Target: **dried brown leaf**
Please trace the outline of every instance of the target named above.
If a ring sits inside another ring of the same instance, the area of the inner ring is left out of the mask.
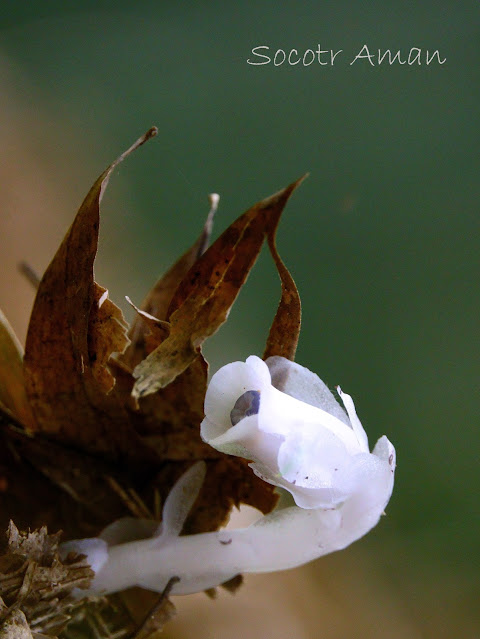
[[[167,333],[163,332],[152,336],[148,334],[147,326],[152,331],[152,324],[147,320],[149,316],[161,321],[167,320],[167,313],[173,296],[178,287],[192,266],[205,251],[208,245],[213,225],[213,220],[218,204],[218,195],[212,193],[209,197],[211,207],[201,233],[195,242],[171,267],[157,282],[147,296],[139,309],[135,308],[140,316],[135,318],[129,333],[131,344],[120,360],[132,369],[136,366],[165,339]]]
[[[294,361],[300,332],[301,322],[301,303],[299,294],[293,278],[281,259],[276,246],[276,234],[280,217],[279,215],[272,223],[268,230],[267,241],[281,280],[282,290],[281,299],[268,336],[263,358],[266,359],[271,356],[281,356]],[[298,185],[308,176],[303,176],[296,184]]]
[[[133,326],[135,329],[136,340],[134,350],[127,349],[127,352],[118,360],[125,366],[132,367],[133,362],[139,357],[138,361],[140,361],[156,348],[168,335],[170,331],[170,324],[167,322],[154,316],[138,307],[126,295],[125,299],[133,307],[138,316],[134,321]]]
[[[24,374],[23,369],[23,350],[13,330],[0,309],[0,403],[12,413],[14,417],[28,429],[33,429],[35,422],[27,397],[25,390]]]
[[[170,335],[150,355],[135,368],[134,375],[137,380],[133,389],[133,395],[138,398],[150,394],[167,385],[188,367],[198,354],[201,344],[218,329],[225,320],[259,253],[267,231],[280,214],[297,183],[293,183],[285,189],[255,205],[233,223],[192,267],[178,288],[171,302],[167,317],[171,325]]]
[[[107,290],[95,283],[93,302],[90,313],[88,331],[88,342],[89,360],[93,376],[102,390],[107,393],[113,388],[115,380],[107,368],[108,362],[112,353],[123,353],[130,342],[127,336],[128,325],[121,310],[109,299]]]
[[[97,249],[100,201],[113,169],[135,149],[156,134],[156,129],[151,129],[102,173],[89,192],[55,256],[43,277],[37,293],[28,330],[24,362],[24,367],[27,395],[34,410],[39,430],[88,450],[100,452],[114,457],[131,455],[133,450],[138,455],[138,443],[114,394],[105,395],[105,388],[110,382],[107,373],[100,372],[102,367],[92,360],[106,361],[110,353],[99,343],[106,324],[110,324],[119,318],[111,303],[106,307],[108,311],[102,320],[96,299],[98,292],[93,275],[93,265]],[[97,352],[92,352],[92,345],[96,346]]]

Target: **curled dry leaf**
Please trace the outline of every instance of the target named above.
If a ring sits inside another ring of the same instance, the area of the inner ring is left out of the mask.
[[[300,332],[301,322],[301,303],[299,294],[293,278],[281,259],[276,246],[276,236],[280,215],[273,221],[268,230],[267,239],[269,247],[280,277],[282,288],[281,299],[268,336],[265,350],[263,355],[263,359],[273,356],[281,356],[294,361]],[[295,183],[299,185],[305,179],[306,175]]]
[[[34,411],[39,431],[90,451],[96,451],[112,457],[128,456],[133,448],[138,456],[139,447],[125,415],[113,394],[106,394],[104,389],[112,383],[102,363],[108,359],[109,349],[118,345],[118,330],[112,341],[105,345],[105,328],[122,322],[121,312],[109,301],[104,312],[97,302],[99,291],[94,281],[93,266],[97,249],[99,221],[99,204],[113,169],[128,155],[156,133],[156,129],[151,129],[102,173],[89,192],[65,238],[40,282],[32,313],[27,336],[24,363],[24,370],[27,396]]]
[[[293,328],[294,318],[290,301],[296,291],[294,283],[276,252],[274,237],[281,213],[298,181],[277,194],[255,205],[231,225],[203,256],[199,256],[179,283],[175,277],[176,288],[162,284],[156,287],[157,294],[162,291],[161,304],[157,305],[156,317],[171,322],[168,336],[162,336],[156,349],[136,367],[134,375],[146,369],[150,376],[145,380],[139,379],[133,389],[142,417],[142,437],[156,452],[167,463],[162,468],[157,479],[157,491],[165,498],[165,486],[171,486],[185,468],[184,460],[206,460],[208,470],[204,489],[184,529],[190,533],[216,529],[225,523],[232,506],[247,503],[256,507],[265,513],[273,509],[278,500],[272,488],[252,474],[245,460],[223,457],[202,442],[198,434],[198,426],[203,416],[203,405],[207,379],[207,367],[200,350],[201,342],[216,331],[225,320],[235,299],[258,255],[266,235],[276,259],[285,292],[276,317],[283,318],[286,313],[286,296],[290,295],[288,307],[292,319],[290,335],[295,345],[290,351],[294,353],[299,330],[298,322]],[[165,281],[171,283],[173,274],[178,275],[185,264],[184,256],[168,273]],[[283,319],[271,333],[278,340],[285,323]],[[138,391],[143,381],[146,392]],[[193,248],[185,255],[194,256]],[[153,305],[144,304],[144,308],[152,309]]]
[[[297,181],[280,192],[255,205],[233,223],[192,267],[178,288],[171,302],[167,318],[171,325],[169,336],[143,361],[134,370],[135,383],[132,394],[137,398],[150,394],[167,385],[186,369],[198,355],[201,344],[223,324],[260,251],[266,233],[274,220],[279,216],[292,192],[298,186]]]

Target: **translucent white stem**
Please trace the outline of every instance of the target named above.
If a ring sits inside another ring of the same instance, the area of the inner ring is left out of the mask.
[[[334,551],[345,547],[365,534],[378,522],[392,491],[394,462],[392,447],[386,438],[381,438],[373,455],[359,456],[357,475],[358,490],[339,508],[328,510],[293,507],[281,510],[264,517],[248,528],[174,537],[169,530],[164,530],[157,537],[109,546],[103,540],[82,540],[65,544],[65,550],[89,553],[95,547],[96,576],[88,594],[99,594],[117,591],[136,585],[161,592],[172,577],[179,577],[179,582],[173,587],[172,594],[188,594],[216,586],[240,573],[268,572],[292,568]],[[191,481],[193,472],[199,474],[200,470],[193,468],[185,478],[185,482]],[[176,487],[176,494],[182,492]],[[103,550],[104,556],[99,558]]]

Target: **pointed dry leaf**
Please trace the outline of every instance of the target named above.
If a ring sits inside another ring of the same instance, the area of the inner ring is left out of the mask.
[[[113,457],[131,455],[136,449],[137,441],[114,394],[106,395],[104,391],[108,374],[100,373],[100,367],[91,360],[93,343],[102,353],[100,360],[108,360],[109,351],[100,348],[99,338],[88,331],[103,330],[102,321],[98,322],[97,290],[93,276],[93,265],[97,249],[100,201],[112,171],[132,151],[156,134],[156,129],[151,129],[102,173],[89,192],[65,238],[43,277],[36,296],[27,336],[24,364],[27,395],[34,410],[39,430],[91,451],[100,451]],[[110,317],[117,315],[109,303]]]
[[[255,205],[233,223],[192,267],[177,290],[169,308],[167,318],[171,325],[170,334],[159,347],[135,368],[134,375],[137,379],[132,394],[137,398],[150,394],[167,385],[188,367],[198,354],[200,345],[218,329],[225,320],[258,255],[269,227],[280,214],[297,183],[293,183],[285,189]]]
[[[282,290],[281,299],[268,336],[263,358],[266,359],[271,356],[281,356],[294,361],[300,332],[301,322],[301,303],[299,294],[293,278],[281,259],[276,246],[276,234],[280,217],[279,215],[272,223],[268,231],[267,241],[281,280]],[[303,176],[296,184],[298,185],[308,176]]]
[[[9,410],[17,420],[30,430],[34,428],[34,418],[26,395],[23,368],[23,352],[21,346],[16,337],[13,330],[0,309],[0,404]]]
[[[213,220],[218,204],[218,195],[212,193],[209,197],[210,201],[210,210],[201,233],[196,241],[172,266],[158,281],[142,303],[140,310],[136,309],[141,316],[143,312],[161,321],[167,320],[167,312],[173,296],[178,287],[190,269],[207,248],[212,230]],[[124,363],[133,369],[155,348],[160,344],[167,335],[158,335],[156,345],[154,340],[150,340],[150,344],[145,343],[148,338],[145,323],[141,317],[136,317],[129,332],[131,343],[121,360]]]
[[[134,321],[136,339],[135,346],[132,350],[128,349],[118,361],[125,366],[131,367],[138,355],[140,361],[158,346],[168,335],[170,331],[170,325],[169,323],[154,316],[138,307],[126,295],[125,299],[133,307],[138,316]]]

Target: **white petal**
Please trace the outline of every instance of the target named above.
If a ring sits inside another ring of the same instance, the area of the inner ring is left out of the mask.
[[[343,402],[346,409],[353,429],[361,447],[365,452],[369,451],[368,437],[357,415],[352,397],[341,390],[340,386],[337,386],[337,391]]]
[[[277,459],[278,453],[282,438],[274,434],[262,432],[258,427],[258,415],[252,415],[245,418],[222,435],[213,439],[207,439],[204,435],[208,433],[209,427],[207,420],[204,420],[201,427],[202,437],[214,448],[224,453],[241,457],[249,460],[256,461],[270,465],[273,473],[278,473]]]
[[[392,471],[396,470],[395,469],[396,463],[396,452],[394,447],[391,443],[386,436],[382,436],[377,442],[373,450],[373,454],[380,458],[388,463]]]
[[[388,464],[374,455],[365,455],[358,456],[364,458],[358,460],[356,469],[357,491],[342,507],[342,526],[338,538],[338,549],[342,548],[364,535],[377,524],[390,498],[393,487],[393,474]]]
[[[359,452],[359,444],[354,432],[351,427],[346,425],[336,417],[325,411],[298,400],[270,386],[264,389],[260,398],[260,404],[258,416],[259,420],[259,429],[286,437],[295,432],[300,432],[306,427],[315,425],[328,429],[343,442],[349,452],[355,454]]]
[[[61,558],[65,558],[70,552],[86,555],[88,563],[95,573],[98,573],[102,567],[106,564],[109,555],[107,542],[102,539],[98,538],[84,538],[86,539],[74,540],[65,542],[60,545],[60,554]]]
[[[182,529],[186,519],[199,493],[206,475],[206,463],[201,461],[192,465],[177,481],[171,490],[164,504],[162,515],[162,533],[159,540],[163,542],[168,537],[178,536]]]
[[[264,387],[270,385],[270,376],[267,365],[260,358],[253,356],[248,358],[247,362],[234,362],[223,367],[213,375],[207,390],[205,401],[205,414],[210,423],[208,433],[205,437],[206,441],[222,434],[231,426],[230,413],[239,397],[249,390],[261,391]]]
[[[352,455],[348,453],[341,440],[328,430],[318,425],[307,425],[298,432],[287,437],[280,448],[278,462],[280,475],[296,487],[315,488],[323,493],[322,504],[326,507],[331,506],[345,499],[348,495],[342,490],[338,491],[339,484],[337,480],[345,475],[351,462]],[[293,489],[291,494],[295,496]]]
[[[103,529],[99,537],[103,540],[110,546],[131,542],[152,537],[158,530],[161,526],[158,521],[147,519],[142,519],[131,517],[124,517],[113,522]]]
[[[324,410],[337,418],[347,425],[350,425],[347,415],[325,383],[314,373],[302,366],[285,358],[278,356],[267,358],[266,363],[270,371],[273,386],[279,390],[297,399],[310,405]]]

